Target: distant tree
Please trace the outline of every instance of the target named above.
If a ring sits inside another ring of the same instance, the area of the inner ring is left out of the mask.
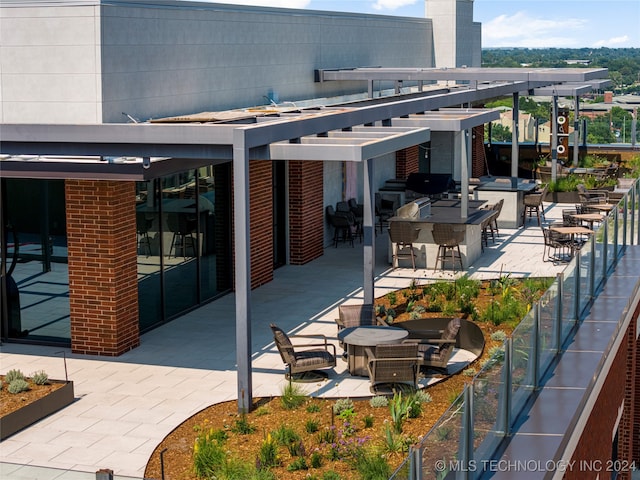
[[[503,125],[498,123],[492,123],[491,133],[492,139],[491,137],[490,141],[505,142],[510,142],[512,139],[512,133],[509,127]],[[488,129],[484,130],[488,132]]]

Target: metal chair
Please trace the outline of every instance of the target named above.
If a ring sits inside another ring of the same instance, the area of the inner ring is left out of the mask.
[[[136,212],[136,226],[138,237],[138,245],[142,250],[146,246],[147,254],[148,258],[151,254],[151,240],[149,235],[149,231],[153,223],[153,218],[149,218],[146,213],[142,212]]]
[[[400,344],[382,344],[365,348],[367,359],[367,368],[370,380],[370,389],[372,393],[376,393],[377,386],[382,384],[401,385],[408,385],[414,389],[417,389],[418,355],[418,347],[417,343],[404,343]]]
[[[410,258],[412,262],[413,270],[416,269],[414,248],[413,243],[417,240],[420,230],[421,229],[415,227],[411,222],[395,221],[391,222],[388,230],[393,252],[393,268],[398,268],[398,260],[401,258]]]
[[[339,241],[350,242],[351,246],[354,247],[353,236],[353,232],[352,228],[355,228],[355,224],[352,219],[352,215],[346,215],[336,212],[332,205],[326,206],[326,214],[328,222],[334,229],[333,244],[337,248]]]
[[[525,227],[527,215],[532,216],[535,212],[539,227],[541,224],[540,216],[545,221],[544,212],[543,201],[549,185],[545,185],[541,190],[524,195],[523,202],[524,206],[522,216],[522,223]]]
[[[434,271],[436,270],[439,262],[443,271],[448,251],[451,255],[452,264],[455,273],[455,264],[456,258],[459,262],[461,271],[464,269],[462,261],[462,257],[459,245],[464,241],[465,235],[465,230],[454,230],[453,225],[449,224],[433,224],[433,230],[432,232],[434,241],[438,246],[438,251],[434,267]]]
[[[185,259],[187,254],[187,248],[192,248],[193,256],[197,256],[196,249],[196,239],[193,235],[196,230],[196,222],[195,218],[191,218],[186,214],[169,212],[166,218],[168,228],[173,234],[169,252],[169,258],[171,255],[171,251],[174,251],[174,257],[177,257],[178,248],[182,248],[182,255]]]
[[[554,264],[558,262],[565,262],[569,260],[573,253],[573,247],[570,236],[557,233],[548,227],[542,227],[544,239],[543,261],[552,261]]]
[[[375,198],[375,213],[378,218],[378,225],[380,229],[380,233],[382,233],[383,223],[388,223],[389,218],[393,217],[395,214],[394,206],[394,202],[390,200],[383,199],[380,193],[375,193],[374,200]]]
[[[586,189],[585,184],[577,184],[576,187],[581,203],[608,203],[609,199],[609,192],[605,190],[592,189],[590,190]]]
[[[335,345],[328,343],[326,336],[320,334],[314,335],[288,335],[280,328],[273,323],[269,324],[274,336],[274,340],[281,357],[287,368],[284,376],[291,381],[315,381],[321,377],[326,378],[326,372],[318,372],[317,369],[332,368],[336,366],[336,350]],[[293,338],[297,338],[316,339],[315,343],[298,344],[294,346],[291,340]]]
[[[416,339],[405,340],[404,344],[414,343],[417,347],[419,360],[419,366],[428,369],[434,369],[444,373],[448,373],[448,363],[453,353],[461,323],[461,318],[454,318],[448,322],[446,329],[442,333],[441,338],[433,338],[425,340],[414,340]]]

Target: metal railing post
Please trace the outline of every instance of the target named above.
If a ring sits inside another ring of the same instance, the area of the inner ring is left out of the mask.
[[[472,480],[473,451],[474,447],[473,405],[474,401],[473,399],[474,393],[473,381],[465,386],[463,397],[464,406],[463,410],[462,429],[459,450],[459,463],[460,467],[456,473],[456,480]]]
[[[595,298],[595,270],[596,248],[596,240],[595,235],[592,239],[590,255],[589,276],[589,295],[591,299]]]
[[[503,437],[509,436],[511,432],[511,419],[512,397],[512,338],[508,337],[504,343],[505,352],[504,353],[504,361],[502,369],[502,391],[499,400],[498,410],[496,420],[496,433],[502,432]]]
[[[603,227],[603,237],[602,242],[603,248],[602,252],[603,258],[603,269],[602,276],[603,274],[603,279],[606,278],[608,269],[607,263],[608,261],[608,222],[609,218],[608,215],[605,219]]]
[[[632,245],[636,244],[634,236],[635,225],[636,209],[636,195],[635,188],[630,190],[631,200],[631,216],[630,225],[629,244]]]
[[[538,390],[539,386],[540,364],[540,340],[539,336],[540,332],[540,309],[539,303],[534,313],[533,331],[531,336],[532,340],[533,366],[534,379],[533,386],[534,390]]]
[[[409,475],[408,480],[422,480],[422,447],[419,445],[415,446],[409,446]]]
[[[624,200],[623,207],[623,238],[622,243],[623,249],[626,248],[627,242],[628,228],[628,194],[625,194],[624,198],[622,199]]]
[[[563,272],[558,273],[556,278],[558,285],[558,293],[556,299],[556,314],[554,317],[554,323],[556,338],[556,356],[560,353],[563,342],[562,333],[562,324],[563,318],[562,311],[563,279]]]
[[[580,316],[580,306],[581,284],[581,256],[579,253],[574,257],[575,261],[574,300],[574,319],[577,324]],[[593,238],[592,240],[592,247],[593,245]]]
[[[619,252],[618,244],[619,236],[618,229],[619,231],[619,214],[617,206],[614,209],[614,228],[613,237],[614,249],[614,253],[612,261],[613,264],[617,263]]]

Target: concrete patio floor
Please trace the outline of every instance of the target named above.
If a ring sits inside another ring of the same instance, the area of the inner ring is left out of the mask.
[[[68,348],[65,352],[69,379],[74,381],[76,402],[0,443],[0,477],[13,480],[76,480],[95,479],[96,470],[107,468],[114,471],[116,479],[142,478],[146,464],[153,450],[170,431],[193,414],[212,404],[236,398],[234,295],[229,294],[142,336],[140,347],[117,358],[110,358],[71,354]],[[269,323],[274,323],[291,333],[323,333],[337,343],[335,318],[339,304],[362,302],[362,249],[357,242],[355,248],[345,245],[327,248],[323,257],[303,266],[287,266],[276,270],[273,281],[252,291],[252,378],[255,397],[279,395],[284,384],[283,364],[274,346]],[[507,273],[513,276],[556,276],[565,266],[542,261],[543,237],[535,219],[528,219],[526,228],[500,230],[499,237],[465,273],[476,279],[496,278]],[[50,378],[64,379],[65,369],[61,348],[4,343],[0,349],[0,372],[18,368],[27,374],[44,369]],[[449,271],[391,269],[386,260],[387,236],[378,234],[377,239],[375,297],[408,285],[413,279],[420,283],[455,276]],[[346,371],[346,362],[340,361],[327,382],[303,385],[310,395],[363,397],[370,395],[368,378],[351,378]],[[547,221],[561,220],[562,204],[544,204]]]

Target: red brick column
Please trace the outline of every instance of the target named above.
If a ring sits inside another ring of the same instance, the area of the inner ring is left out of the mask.
[[[411,173],[415,173],[419,171],[419,146],[417,145],[397,151],[396,154],[396,177],[394,178],[405,180]]]
[[[251,263],[251,287],[255,288],[269,282],[273,279],[273,204],[272,161],[249,161],[250,205],[250,241]]]
[[[484,144],[484,125],[480,125],[472,128],[472,163],[471,176],[477,178],[486,174],[487,173],[486,166],[486,156]]]
[[[65,191],[69,273],[71,332],[72,351],[76,353],[116,356],[139,346],[139,338],[135,198],[135,182],[94,181],[88,180],[65,180]]]
[[[289,168],[289,219],[289,230],[290,264],[295,265],[305,264],[323,255],[323,239],[324,217],[323,194],[323,163],[318,161],[289,161]]]

